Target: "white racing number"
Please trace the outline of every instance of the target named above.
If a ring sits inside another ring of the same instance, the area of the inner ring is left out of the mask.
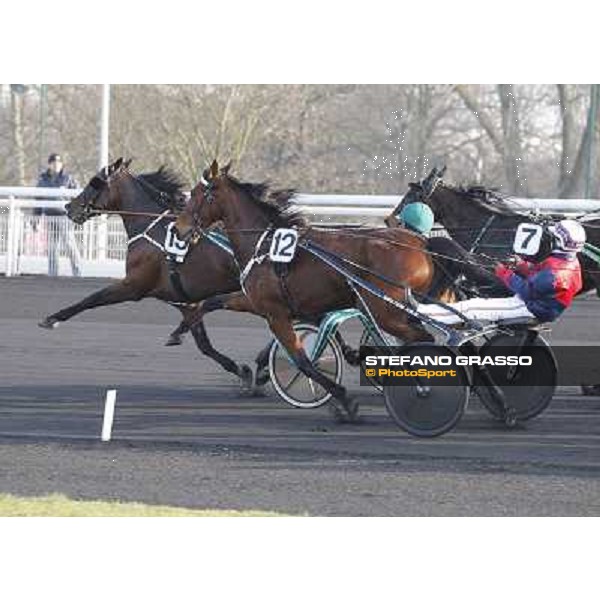
[[[177,231],[175,228],[175,223],[173,222],[168,225],[167,230],[164,247],[166,252],[170,255],[174,256],[176,262],[183,262],[186,255],[189,249],[189,242],[179,239],[177,235]]]
[[[274,262],[287,263],[291,262],[295,255],[298,238],[298,232],[294,229],[279,228],[275,232],[273,236],[269,252],[269,259]]]
[[[513,245],[513,249],[516,254],[528,256],[533,256],[537,254],[540,248],[543,232],[543,228],[541,225],[532,223],[521,223],[517,228]]]

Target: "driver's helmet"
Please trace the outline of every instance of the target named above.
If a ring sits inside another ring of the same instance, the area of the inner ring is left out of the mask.
[[[572,253],[576,253],[582,250],[586,241],[586,234],[585,230],[581,224],[574,220],[568,219],[563,219],[555,225],[548,228],[554,239],[554,248],[560,252]]]
[[[399,215],[399,220],[402,225],[411,230],[425,236],[429,235],[434,224],[434,215],[429,206],[421,202],[414,202],[405,206],[401,211]]]

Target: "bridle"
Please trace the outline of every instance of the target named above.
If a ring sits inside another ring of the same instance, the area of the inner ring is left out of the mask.
[[[78,199],[81,204],[81,214],[82,218],[81,223],[86,221],[98,210],[95,205],[95,201],[100,197],[105,188],[110,188],[110,175],[103,169],[102,174],[106,173],[106,179],[97,174],[95,175],[81,193],[79,199]]]
[[[417,183],[409,183],[409,190],[398,205],[393,213],[396,217],[406,205],[417,202],[426,203],[441,183],[446,170],[446,165],[439,169],[435,166],[430,174],[424,179]]]
[[[137,184],[151,194],[152,198],[161,206],[166,210],[171,210],[171,206],[169,202],[169,197],[167,193],[158,189],[148,182],[136,175],[132,173],[124,166],[110,174],[106,168],[101,171],[101,174],[96,174],[84,189],[79,198],[82,204],[81,211],[83,218],[82,222],[86,221],[94,215],[107,214],[115,215],[142,216],[159,216],[160,213],[154,213],[130,211],[121,211],[104,209],[96,206],[95,202],[107,188],[109,194],[111,184],[125,175],[129,175]]]
[[[194,191],[200,186],[202,186],[203,197],[201,201],[194,201],[193,199],[189,200],[193,203],[191,213],[192,224],[190,230],[180,239],[187,241],[196,237],[198,237],[204,233],[204,227],[203,227],[200,213],[201,205],[205,202],[212,204],[216,198],[216,193],[214,180],[207,180],[204,174],[203,174],[193,191]],[[194,194],[192,192],[192,198]]]

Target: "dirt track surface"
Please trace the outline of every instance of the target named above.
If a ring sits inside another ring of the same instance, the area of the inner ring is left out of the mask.
[[[377,393],[355,386],[355,375],[348,373],[352,391],[361,398],[365,421],[357,426],[332,425],[326,410],[301,411],[286,406],[271,392],[264,398],[240,397],[236,382],[209,360],[199,356],[190,338],[182,347],[166,348],[162,344],[179,319],[175,310],[152,300],[94,310],[50,332],[37,328],[37,320],[103,286],[106,281],[35,278],[0,279],[0,492],[39,495],[58,491],[75,498],[109,498],[212,508],[252,508],[321,515],[600,515],[600,398],[581,398],[575,389],[562,389],[546,414],[511,432],[495,424],[474,402],[456,430],[437,440],[417,440],[397,429],[387,416]],[[269,337],[260,319],[221,313],[209,317],[206,324],[215,346],[241,361],[250,362]],[[563,342],[600,340],[600,301],[587,297],[579,302],[554,330],[553,337]],[[105,392],[114,386],[118,391],[113,441],[105,445],[99,441]]]

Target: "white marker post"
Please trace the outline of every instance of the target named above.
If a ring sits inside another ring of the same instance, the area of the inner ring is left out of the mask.
[[[105,405],[103,423],[101,438],[103,442],[108,442],[111,438],[112,428],[114,417],[116,398],[116,389],[107,390]]]

